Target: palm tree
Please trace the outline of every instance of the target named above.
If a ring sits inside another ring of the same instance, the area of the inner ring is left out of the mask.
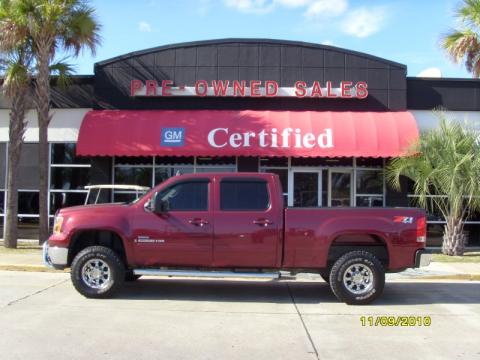
[[[464,0],[456,11],[456,16],[460,22],[460,27],[457,29],[453,29],[443,36],[441,40],[441,46],[450,56],[453,62],[457,63],[464,62],[467,69],[473,76],[478,78],[480,75],[480,36],[478,32],[480,29],[480,0]]]
[[[36,65],[36,77],[34,86],[35,92],[35,103],[38,114],[39,132],[39,175],[40,181],[39,204],[39,238],[41,243],[48,238],[48,153],[48,141],[47,130],[51,119],[50,106],[50,72],[52,64],[58,51],[69,53],[77,57],[82,49],[89,49],[93,55],[100,40],[99,34],[100,26],[94,15],[94,9],[88,6],[88,2],[81,0],[16,0],[21,3],[20,20],[16,25],[19,33],[25,32],[31,37]]]
[[[18,183],[18,167],[26,124],[25,118],[31,82],[32,51],[31,42],[27,37],[16,36],[16,41],[11,43],[11,21],[15,14],[15,9],[9,1],[0,1],[0,46],[1,54],[0,69],[3,75],[2,90],[11,103],[11,110],[9,116],[9,136],[7,178],[7,189],[6,224],[4,231],[4,246],[11,248],[17,247]]]
[[[480,211],[480,165],[478,133],[456,122],[447,122],[442,114],[439,128],[422,134],[417,144],[413,147],[409,156],[393,159],[386,171],[387,180],[396,189],[400,189],[400,176],[405,176],[413,181],[419,205],[431,211],[436,210],[440,212],[445,221],[442,253],[449,255],[463,255],[464,250],[465,236],[463,231],[465,220],[471,212]]]

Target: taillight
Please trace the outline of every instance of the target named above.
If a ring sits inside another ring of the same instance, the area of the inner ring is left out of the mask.
[[[426,241],[426,219],[423,215],[422,217],[417,218],[416,223],[416,241],[421,243],[425,243]]]

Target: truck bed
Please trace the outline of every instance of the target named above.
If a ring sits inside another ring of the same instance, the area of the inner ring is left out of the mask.
[[[388,267],[393,270],[403,268],[407,264],[413,264],[416,250],[425,246],[417,241],[417,219],[423,219],[424,214],[423,210],[412,208],[288,208],[284,209],[284,243],[283,268],[300,268],[327,267],[328,256],[332,246],[340,247],[357,246],[377,246],[386,248],[390,254],[394,254],[389,260]]]

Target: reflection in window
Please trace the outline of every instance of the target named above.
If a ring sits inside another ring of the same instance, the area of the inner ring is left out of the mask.
[[[356,164],[357,168],[359,167],[378,168],[383,168],[383,158],[356,158]]]
[[[288,167],[288,157],[274,157],[270,158],[261,158],[260,161],[260,167]]]
[[[204,211],[208,210],[208,187],[209,183],[206,181],[204,182],[196,181],[194,182],[183,182],[172,186],[164,190],[158,194],[158,198],[168,202],[168,207],[169,211]]]
[[[87,157],[80,157],[76,155],[76,143],[52,143],[51,146],[51,164],[90,164],[90,159]]]
[[[181,166],[172,166],[170,167],[157,167],[155,170],[155,185],[157,185],[171,177],[174,176],[193,173],[193,170],[194,172],[193,166],[189,167]]]
[[[192,165],[193,167],[194,161],[194,157],[192,156],[190,157],[156,157],[155,160],[155,165]]]
[[[19,191],[18,196],[18,214],[31,215],[38,215],[39,211],[39,192]]]
[[[50,192],[50,215],[54,215],[56,211],[62,208],[80,205],[82,205],[85,203],[87,192]]]
[[[383,205],[383,196],[379,196],[373,195],[371,196],[357,196],[357,200],[356,205],[358,207],[382,207]]]
[[[151,187],[152,185],[152,175],[153,169],[145,167],[115,167],[115,184],[137,185]]]
[[[225,180],[220,183],[220,208],[225,211],[232,210],[266,210],[269,205],[269,197],[267,183],[263,181],[257,181]]]
[[[356,188],[357,194],[383,194],[383,171],[357,170],[357,184]]]
[[[6,143],[0,143],[0,189],[4,189],[6,186],[5,182],[6,176]]]
[[[30,143],[25,143],[22,147],[18,170],[19,175],[18,180],[18,189],[39,190],[39,170],[38,155],[39,147],[38,143],[34,144]]]
[[[197,166],[206,165],[231,165],[235,166],[236,164],[236,158],[234,157],[197,157]]]
[[[38,240],[39,232],[39,217],[26,217],[18,216],[18,237],[22,239],[33,239]]]
[[[153,157],[115,157],[115,165],[122,166],[122,165],[151,166],[153,165]]]
[[[51,186],[50,184],[51,189],[76,190],[83,190],[85,185],[89,185],[89,179],[90,167],[51,167]]]
[[[112,200],[116,203],[129,203],[137,199],[137,195],[135,192],[119,191],[114,191],[114,200]],[[143,194],[139,194],[140,196]]]
[[[382,170],[372,170],[356,169],[356,206],[361,207],[382,207],[384,200],[384,174]]]

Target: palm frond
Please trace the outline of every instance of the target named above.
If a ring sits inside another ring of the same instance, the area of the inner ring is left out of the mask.
[[[72,76],[74,72],[74,68],[72,64],[65,62],[65,58],[61,60],[56,62],[50,65],[50,73],[55,76],[57,77],[57,82],[60,86],[64,87],[70,84],[71,84],[71,76]]]
[[[441,213],[444,218],[463,220],[469,211],[480,211],[480,165],[478,133],[455,121],[447,121],[444,113],[439,113],[440,119],[440,124],[439,128],[428,132],[421,135],[418,145],[419,153],[415,156],[393,159],[386,169],[386,177],[389,184],[398,189],[400,182],[400,177],[405,176],[414,182],[413,186],[419,205],[431,211],[433,207]]]

